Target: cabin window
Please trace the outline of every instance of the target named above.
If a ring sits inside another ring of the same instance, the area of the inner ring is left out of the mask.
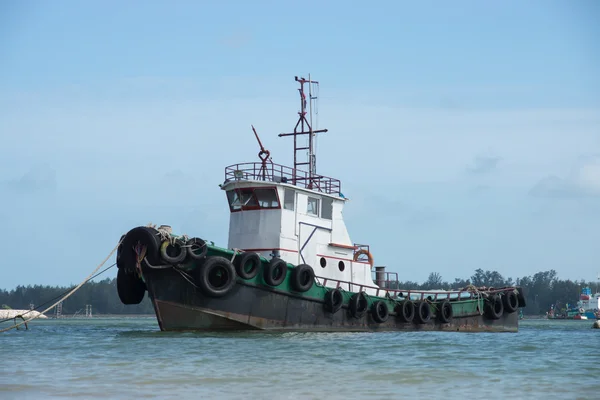
[[[322,203],[321,218],[331,220],[332,218],[332,213],[333,199],[329,198],[324,198],[322,199]]]
[[[287,189],[284,189],[284,209],[293,210],[294,210],[295,200],[295,193],[293,190],[289,189],[285,188]]]
[[[231,212],[232,211],[266,209],[279,208],[279,201],[276,190],[275,188],[244,188],[240,189],[237,189],[226,191]]]
[[[318,216],[319,214],[319,200],[318,198],[308,197],[307,208],[307,214],[310,214]]]
[[[279,206],[278,195],[277,197],[276,189],[270,188],[261,188],[259,189],[255,189],[254,192],[256,196],[260,208],[278,208]]]

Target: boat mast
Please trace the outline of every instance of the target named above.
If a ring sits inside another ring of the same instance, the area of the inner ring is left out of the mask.
[[[327,132],[327,129],[315,130],[312,129],[312,101],[313,99],[310,85],[314,83],[317,84],[319,82],[311,80],[309,74],[309,79],[295,77],[295,81],[300,83],[299,91],[301,104],[299,113],[299,118],[292,133],[282,133],[278,135],[279,137],[290,136],[294,136],[294,166],[292,182],[295,186],[297,180],[307,180],[306,185],[309,189],[313,189],[313,180],[316,179],[315,173],[316,165],[316,156],[313,149],[313,138],[314,134]],[[307,112],[306,107],[307,103],[304,88],[305,83],[309,83],[309,99],[311,103],[309,107],[310,111],[310,123],[306,117]],[[309,135],[308,147],[298,147],[297,137],[300,135]],[[300,165],[308,165],[308,177],[298,177],[297,171]],[[297,152],[303,150],[308,150],[308,162],[299,162]],[[300,131],[297,130],[300,126]]]

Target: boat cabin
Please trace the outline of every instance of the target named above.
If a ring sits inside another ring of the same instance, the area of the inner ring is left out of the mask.
[[[328,130],[313,131],[306,117],[303,84],[315,81],[295,78],[300,82],[301,107],[300,118],[293,133],[278,136],[294,136],[294,151],[308,150],[310,162],[300,163],[294,156],[294,168],[273,163],[269,158],[269,152],[264,149],[255,131],[261,150],[259,154],[262,162],[251,162],[231,165],[225,168],[225,182],[219,186],[225,191],[230,210],[228,248],[257,252],[266,258],[278,257],[294,265],[309,264],[323,285],[334,287],[339,284],[346,290],[359,290],[360,285],[375,286],[372,276],[373,259],[367,246],[357,245],[352,242],[343,218],[343,208],[347,200],[341,192],[341,184],[339,180],[316,174],[312,149],[312,137],[314,133]],[[309,134],[309,147],[297,147],[296,135]],[[297,166],[308,165],[308,172],[303,171]]]
[[[257,252],[266,258],[277,257],[295,265],[307,264],[312,266],[317,276],[342,281],[374,286],[371,276],[372,261],[360,256],[364,251],[357,257],[358,251],[364,249],[352,243],[342,215],[343,206],[346,200],[340,193],[321,192],[288,183],[282,183],[276,176],[274,180],[241,179],[227,180],[221,187],[226,193],[230,209],[228,248]]]

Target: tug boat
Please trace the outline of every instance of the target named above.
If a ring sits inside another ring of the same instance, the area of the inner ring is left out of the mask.
[[[346,332],[375,331],[469,331],[518,332],[519,308],[525,307],[525,298],[521,287],[488,288],[471,286],[456,290],[426,291],[399,287],[398,273],[385,271],[385,266],[375,266],[370,246],[354,243],[347,230],[342,212],[348,199],[341,193],[341,181],[317,174],[313,142],[316,134],[328,131],[312,128],[313,94],[319,83],[309,79],[294,77],[299,86],[300,102],[299,117],[293,132],[279,134],[279,138],[292,136],[294,144],[294,167],[275,164],[252,126],[260,148],[259,161],[234,164],[226,167],[221,188],[230,207],[228,247],[220,247],[200,237],[174,234],[168,225],[136,226],[121,237],[117,252],[117,289],[120,300],[126,305],[139,304],[147,293],[153,305],[160,331],[238,331],[242,330]],[[307,145],[298,142],[298,137],[308,135]],[[307,119],[306,84],[308,88],[309,115]],[[309,156],[304,162],[301,151]]]

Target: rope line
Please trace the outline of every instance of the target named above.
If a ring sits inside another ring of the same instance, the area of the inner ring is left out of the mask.
[[[53,308],[59,303],[63,301],[69,297],[93,277],[93,276],[108,260],[118,248],[121,243],[121,240],[117,245],[102,262],[102,263],[98,265],[92,273],[87,277],[78,285],[73,289],[65,296],[46,309],[36,316],[34,316],[20,323],[10,327],[0,330],[0,333],[5,332],[11,329],[16,328],[19,326],[39,317],[40,315],[44,314]]]
[[[36,311],[41,308],[58,298],[59,298],[66,294],[71,289],[67,289],[60,294],[45,302],[35,307],[31,310],[29,310],[22,314],[19,314],[19,316],[24,316],[28,314],[33,311]],[[111,268],[117,265],[114,262],[112,265],[108,267],[91,277],[90,280],[102,274]],[[0,324],[11,320],[14,318],[6,318],[8,319],[0,320]]]

